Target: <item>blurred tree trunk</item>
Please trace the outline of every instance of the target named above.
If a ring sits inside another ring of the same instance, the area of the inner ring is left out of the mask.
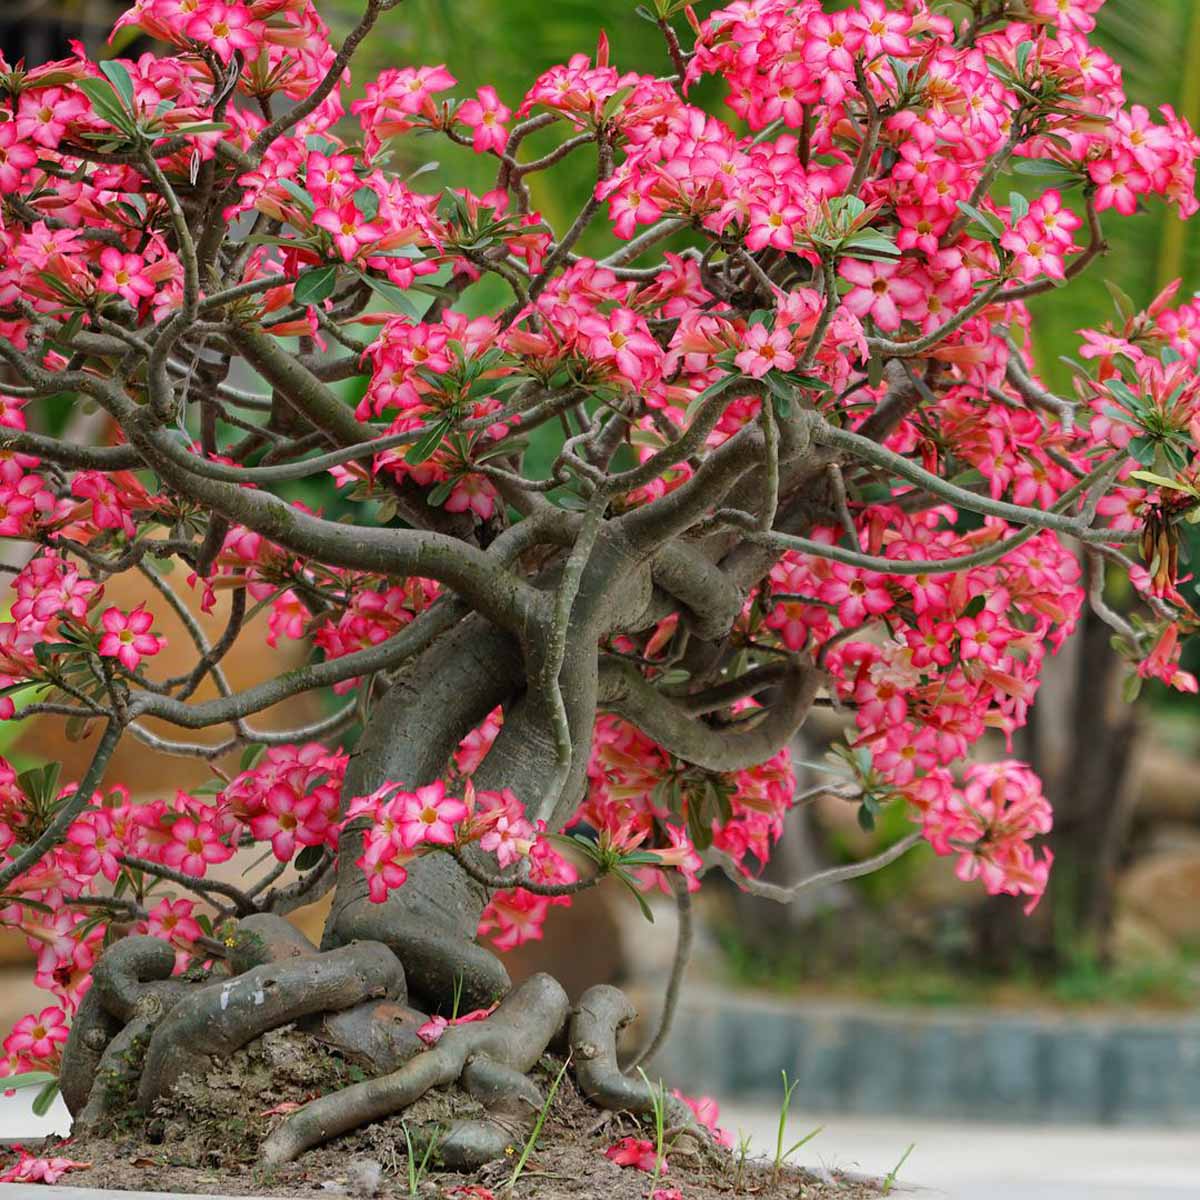
[[[63,58],[70,54],[70,41],[79,39],[93,55],[101,50],[116,18],[125,5],[112,0],[0,0],[0,49],[8,62],[14,65],[22,60],[31,66]]]
[[[1054,829],[1048,840],[1055,856],[1050,883],[1040,907],[1027,919],[1012,897],[994,897],[979,909],[976,924],[979,959],[986,965],[1011,965],[1022,960],[1047,968],[1080,951],[1105,956],[1114,914],[1113,904],[1118,867],[1127,841],[1134,804],[1132,769],[1139,728],[1138,709],[1122,699],[1123,664],[1110,648],[1111,631],[1088,609],[1077,631],[1047,668],[1028,729],[1018,748],[1040,774],[1054,810]]]

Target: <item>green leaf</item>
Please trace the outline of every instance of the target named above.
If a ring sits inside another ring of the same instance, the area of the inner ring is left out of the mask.
[[[1140,470],[1131,473],[1130,477],[1160,488],[1165,488],[1187,494],[1195,494],[1194,490],[1187,485],[1158,474],[1152,471]]]
[[[266,752],[266,745],[259,743],[251,743],[244,748],[239,763],[239,772],[245,772],[256,766]]]
[[[589,507],[587,502],[572,492],[550,493],[548,497],[554,505],[568,511],[579,512],[586,511]]]
[[[1107,381],[1107,386],[1110,393],[1129,410],[1135,413],[1141,413],[1144,407],[1141,400],[1122,379],[1114,377]]]
[[[432,507],[440,507],[449,497],[457,481],[453,479],[447,479],[437,484],[426,496],[426,503]]]
[[[654,923],[654,916],[644,896],[631,876],[626,872],[616,867],[612,873],[630,892],[638,903],[643,916],[652,924]]]
[[[1144,467],[1153,467],[1155,460],[1155,444],[1151,439],[1143,437],[1132,438],[1128,446],[1129,453]]]
[[[662,863],[661,855],[647,851],[636,851],[622,855],[618,861],[621,866],[656,866]]]
[[[1031,53],[1034,48],[1034,43],[1031,41],[1024,41],[1018,45],[1015,51],[1015,62],[1018,74],[1022,76],[1026,75],[1026,67]]]
[[[277,180],[307,211],[311,212],[315,210],[315,201],[309,192],[294,180],[284,177]]]
[[[52,1073],[45,1071],[31,1071],[9,1076],[4,1078],[3,1085],[4,1090],[18,1090],[36,1086],[40,1087],[52,1082],[56,1082],[56,1078]]]
[[[304,847],[296,857],[293,863],[297,871],[307,871],[316,867],[322,860],[325,847],[318,845]]]
[[[61,767],[60,763],[48,763],[41,767],[31,769],[21,773],[17,777],[18,785],[27,797],[36,803],[46,804],[56,798],[58,790],[58,780]]]
[[[173,133],[180,135],[195,135],[213,132],[224,132],[232,127],[226,122],[207,121],[186,124],[175,127]]]
[[[79,81],[79,87],[88,98],[95,113],[109,124],[127,134],[134,132],[132,119],[122,106],[118,94],[108,82],[96,79],[84,79]]]
[[[1077,174],[1076,170],[1054,160],[1027,158],[1022,157],[1015,160],[1012,165],[1012,173],[1025,176],[1049,178],[1054,177],[1073,177]]]
[[[844,241],[841,246],[842,250],[854,257],[872,256],[877,255],[893,258],[899,256],[900,252],[895,242],[880,231],[872,228],[868,228],[859,231]]]
[[[380,201],[378,194],[372,189],[365,186],[355,191],[353,198],[355,206],[366,222],[373,221],[378,214]]]
[[[988,232],[993,239],[999,238],[1003,232],[1003,226],[999,220],[991,214],[987,214],[965,201],[959,200],[956,205],[960,211],[972,219]]]
[[[976,616],[983,610],[986,605],[986,597],[983,595],[977,595],[971,599],[962,611],[961,616],[967,618],[972,618]]]
[[[688,412],[689,416],[697,409],[712,399],[729,390],[736,385],[745,385],[745,380],[742,375],[735,373],[726,376],[710,385],[698,394],[688,405]]]
[[[883,379],[884,363],[881,355],[872,349],[867,365],[868,381],[872,389],[880,387]]]
[[[377,294],[395,308],[411,316],[417,316],[416,309],[408,298],[404,290],[389,281],[380,279],[365,273],[360,276]]]
[[[411,465],[418,465],[424,462],[434,454],[451,427],[451,423],[447,418],[440,421],[409,449],[405,456],[405,462]]]
[[[794,372],[781,373],[781,377],[786,379],[796,387],[819,391],[823,393],[827,393],[832,391],[830,384],[825,380],[813,375]]]
[[[774,402],[775,411],[782,417],[786,417],[790,411],[793,396],[791,390],[784,381],[779,377],[778,373],[772,371],[767,373],[762,380],[774,397]]]
[[[1118,286],[1112,280],[1105,278],[1103,282],[1114,302],[1119,317],[1124,321],[1130,320],[1135,314],[1136,308],[1131,298]]]
[[[1014,227],[1029,213],[1029,203],[1024,195],[1015,191],[1010,193],[1009,202],[1011,213],[1011,223]]]
[[[294,288],[294,302],[299,305],[308,306],[322,302],[332,294],[336,285],[337,266],[329,266],[306,273],[299,278]]]
[[[126,110],[132,115],[135,111],[135,96],[133,82],[126,68],[119,60],[109,60],[98,63],[100,69],[110,82],[122,101]]]
[[[50,1109],[59,1091],[59,1084],[57,1079],[53,1079],[44,1086],[34,1099],[31,1108],[34,1115],[40,1117],[44,1117]]]

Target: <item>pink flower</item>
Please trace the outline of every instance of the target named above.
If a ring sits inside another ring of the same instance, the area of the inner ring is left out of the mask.
[[[838,617],[843,626],[854,626],[862,624],[868,617],[878,615],[894,607],[893,598],[884,583],[882,576],[840,564],[833,564],[830,578],[821,585],[817,595],[820,600],[837,606]]]
[[[438,845],[453,845],[455,838],[455,825],[467,817],[468,811],[464,802],[445,795],[443,782],[438,781],[433,784],[418,788],[415,793],[401,793],[395,798],[400,807],[398,826],[401,844],[408,851],[423,843]]]
[[[501,103],[494,88],[490,86],[482,86],[477,91],[477,98],[464,102],[457,111],[457,117],[474,130],[473,147],[478,154],[492,149],[498,154],[502,153],[507,143],[508,134],[504,124],[511,115],[511,110]]]
[[[994,612],[984,608],[975,618],[961,617],[954,625],[960,636],[959,656],[965,661],[976,659],[988,664],[996,664],[1003,654],[1011,635],[1000,623]]]
[[[650,334],[643,318],[628,308],[617,307],[606,318],[598,314],[584,317],[579,321],[579,332],[586,340],[588,355],[600,361],[611,361],[622,376],[636,387],[647,384],[660,373],[663,356],[661,348]]]
[[[250,829],[256,839],[269,840],[276,858],[282,862],[290,861],[296,850],[298,840],[304,842],[303,827],[316,805],[316,796],[298,796],[287,786],[279,785],[269,789],[266,794],[264,811],[250,820]]]
[[[48,1060],[67,1041],[69,1031],[64,1010],[59,1007],[46,1007],[37,1015],[30,1014],[20,1019],[15,1025],[11,1034],[5,1039],[4,1048],[7,1053],[17,1052],[36,1060]]]
[[[336,208],[327,207],[317,208],[312,219],[314,225],[332,234],[334,244],[344,260],[352,261],[362,248],[378,241],[384,236],[381,226],[365,219],[352,198],[348,198]]]
[[[889,10],[883,0],[861,0],[859,13],[851,12],[848,19],[848,27],[852,34],[857,33],[861,39],[859,43],[868,58],[874,58],[882,54],[901,56],[908,54],[909,44],[905,35],[911,24],[911,18],[905,14]]]
[[[240,4],[235,6],[222,3],[218,0],[207,0],[199,5],[185,28],[187,36],[208,46],[225,64],[231,60],[235,51],[241,50],[249,60],[254,58],[266,31],[265,25],[252,17],[250,12]]]
[[[159,653],[166,643],[166,638],[149,633],[153,620],[153,615],[145,610],[143,605],[139,605],[127,615],[114,606],[107,608],[100,619],[104,631],[98,646],[98,652],[101,656],[117,658],[128,671],[136,671],[143,657],[151,657]]]
[[[655,1143],[647,1139],[639,1139],[628,1135],[605,1151],[605,1156],[621,1167],[632,1167],[648,1173],[654,1172],[657,1160]],[[667,1164],[664,1156],[660,1173],[667,1173]]]
[[[381,903],[386,900],[389,891],[403,885],[407,878],[407,871],[389,840],[370,844],[355,863],[367,876],[369,900],[373,903]]]
[[[16,1147],[20,1155],[19,1161],[0,1176],[0,1183],[10,1184],[33,1183],[54,1184],[67,1172],[90,1169],[91,1164],[70,1159],[63,1156],[39,1157],[31,1155],[19,1147]]]
[[[202,935],[202,928],[193,916],[195,906],[192,901],[163,899],[147,913],[146,932],[183,948],[190,948]]]
[[[1130,216],[1136,212],[1139,194],[1150,191],[1150,180],[1127,152],[1118,151],[1115,157],[1103,159],[1089,164],[1088,169],[1091,178],[1098,186],[1096,192],[1096,207],[1099,212],[1114,207],[1121,215]]]
[[[19,133],[15,122],[0,123],[0,194],[11,194],[17,191],[20,185],[23,172],[34,166],[38,160],[38,153],[35,147],[24,140]]]
[[[415,1031],[418,1037],[428,1045],[432,1046],[436,1044],[449,1027],[482,1021],[491,1015],[496,1009],[496,1004],[488,1008],[474,1010],[454,1018],[448,1019],[439,1015],[435,1015]]]
[[[115,247],[107,246],[101,251],[99,262],[101,269],[98,287],[103,291],[121,296],[136,307],[141,300],[156,295],[157,285],[147,272],[145,260],[138,254],[124,253]]]
[[[915,280],[899,275],[900,264],[878,261],[869,262],[847,258],[840,265],[840,275],[855,285],[844,297],[843,304],[859,318],[872,317],[879,329],[885,332],[893,332],[899,328],[903,315],[902,309],[911,309],[921,303],[922,289]]]
[[[755,378],[760,378],[772,370],[789,371],[795,366],[795,357],[790,351],[791,334],[787,329],[768,330],[766,324],[755,324],[750,327],[745,337],[745,347],[735,358],[735,363],[743,373]]]
[[[225,862],[234,855],[234,850],[222,842],[216,826],[209,820],[197,820],[188,816],[180,816],[171,823],[169,831],[169,840],[161,851],[161,859],[166,865],[197,878],[205,876],[209,863]]]
[[[117,857],[122,851],[119,840],[114,837],[113,820],[109,812],[103,810],[87,811],[69,830],[67,840],[75,849],[81,870],[90,875],[100,873],[111,882],[115,882],[120,872],[120,864]]]

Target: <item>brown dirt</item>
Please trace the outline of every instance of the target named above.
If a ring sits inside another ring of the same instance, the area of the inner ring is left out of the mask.
[[[503,1200],[521,1145],[510,1158],[470,1175],[429,1170],[411,1193],[404,1127],[478,1114],[476,1102],[455,1089],[432,1092],[400,1116],[364,1128],[304,1156],[300,1161],[269,1173],[258,1164],[258,1146],[282,1116],[268,1111],[290,1102],[300,1102],[362,1078],[362,1073],[292,1027],[284,1027],[243,1048],[200,1079],[189,1079],[147,1120],[140,1115],[116,1121],[103,1135],[66,1142],[50,1138],[39,1150],[90,1163],[90,1169],[63,1176],[60,1186],[284,1197],[320,1196],[403,1197],[413,1200],[487,1200],[479,1194],[455,1189],[486,1188]],[[568,1073],[563,1079],[535,1147],[512,1193],[516,1200],[649,1200],[651,1176],[634,1168],[620,1168],[605,1157],[603,1151],[623,1136],[654,1137],[654,1133],[625,1114],[606,1119],[577,1092]],[[877,1182],[835,1172],[818,1174],[790,1167],[773,1186],[771,1164],[748,1160],[739,1172],[735,1154],[718,1160],[698,1152],[691,1139],[682,1137],[668,1157],[668,1171],[657,1186],[679,1188],[686,1200],[870,1200],[884,1193]],[[547,1057],[534,1072],[546,1092],[561,1064]],[[0,1149],[0,1171],[7,1165],[6,1153]]]

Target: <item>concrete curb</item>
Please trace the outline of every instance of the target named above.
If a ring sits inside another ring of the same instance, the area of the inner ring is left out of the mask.
[[[712,1092],[724,1098],[779,1102],[782,1069],[799,1082],[794,1107],[825,1112],[888,1114],[1033,1123],[1052,1122],[1200,1128],[1200,1016],[1117,1015],[1097,1016],[1045,1011],[902,1009],[853,1003],[789,1003],[696,988],[685,994],[671,1037],[654,1064],[659,1073],[686,1092]]]

